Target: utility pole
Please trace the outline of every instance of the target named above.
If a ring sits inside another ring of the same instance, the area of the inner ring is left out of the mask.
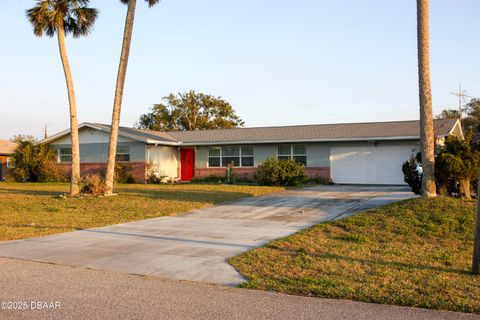
[[[44,139],[47,139],[48,137],[48,125],[47,123],[44,127]]]
[[[458,92],[451,92],[449,93],[457,97],[458,97],[459,109],[459,117],[462,118],[463,108],[463,102],[466,102],[466,98],[473,98],[470,96],[466,95],[466,90],[464,90],[462,91],[461,83],[459,83],[459,85]]]

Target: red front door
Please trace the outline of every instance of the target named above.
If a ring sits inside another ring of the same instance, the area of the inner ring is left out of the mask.
[[[182,149],[181,152],[181,180],[184,181],[189,181],[193,178],[194,174],[194,164],[195,150],[193,149]]]

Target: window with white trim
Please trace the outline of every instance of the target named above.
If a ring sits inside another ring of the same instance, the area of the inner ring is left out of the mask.
[[[253,167],[254,165],[254,151],[252,146],[245,146],[241,147],[241,166],[244,167]]]
[[[209,167],[220,167],[221,165],[221,148],[219,147],[210,147],[209,150]]]
[[[208,163],[209,167],[226,167],[228,164],[233,162],[233,165],[237,167],[254,167],[254,152],[252,146],[226,146],[224,147],[210,147],[209,152]]]
[[[9,168],[15,168],[14,162],[13,162],[12,158],[8,157],[7,156],[6,163],[6,167]]]
[[[290,160],[290,159],[294,160],[298,163],[303,164],[305,167],[307,163],[307,157],[306,146],[304,145],[281,145],[279,146],[278,147],[278,153],[277,155],[279,160]]]
[[[127,146],[117,146],[116,155],[116,161],[121,162],[129,162],[130,160],[130,148]]]
[[[59,148],[57,152],[58,152],[57,156],[58,160],[58,162],[63,163],[68,163],[72,161],[72,149],[70,148]]]

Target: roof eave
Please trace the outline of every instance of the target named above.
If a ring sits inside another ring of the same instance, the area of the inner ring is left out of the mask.
[[[152,140],[148,140],[147,139],[146,144],[151,145],[157,145],[174,146],[179,146],[183,144],[180,142],[172,142],[166,141]]]
[[[269,140],[253,141],[249,140],[239,141],[213,142],[185,142],[181,145],[186,146],[211,145],[226,145],[249,144],[264,144],[287,143],[294,143],[335,142],[344,142],[367,141],[377,141],[381,140],[386,141],[411,140],[418,140],[421,138],[418,136],[400,136],[396,137],[376,137],[354,138],[325,139],[304,139],[282,140]]]

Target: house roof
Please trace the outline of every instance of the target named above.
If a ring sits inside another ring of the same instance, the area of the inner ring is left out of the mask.
[[[151,141],[167,143],[176,143],[180,142],[166,132],[152,131],[126,127],[119,127],[119,134],[128,137],[135,137],[143,141]],[[111,125],[108,125],[95,123],[94,125],[102,128],[106,131],[110,132]]]
[[[16,145],[15,143],[8,140],[0,140],[0,155],[8,155],[13,154],[14,148],[15,150]]]
[[[185,144],[199,144],[249,142],[279,142],[283,141],[287,142],[304,141],[348,141],[378,139],[392,140],[407,139],[420,139],[420,128],[419,121],[396,121],[391,122],[348,123],[338,124],[304,125],[249,128],[221,129],[214,130],[182,131],[168,132],[168,134]],[[435,120],[434,125],[435,135],[438,137],[443,137],[451,133],[458,121],[457,119],[446,119],[444,120]]]
[[[263,127],[205,130],[185,131],[171,131],[165,132],[146,130],[124,127],[120,127],[118,135],[151,144],[182,145],[223,144],[258,143],[309,142],[334,141],[394,140],[413,140],[420,139],[420,125],[418,120],[408,121],[378,122],[308,125]],[[435,137],[444,137],[453,132],[454,128],[461,123],[458,119],[434,120]],[[89,127],[110,133],[110,125],[95,123],[82,123],[78,128]],[[69,134],[69,129],[42,141],[47,143]]]
[[[154,143],[169,145],[177,145],[180,143],[168,134],[169,133],[163,132],[149,131],[126,127],[119,127],[119,136],[120,136],[147,143],[156,144]],[[86,127],[109,133],[111,126],[103,124],[95,123],[81,123],[78,127],[79,130]],[[49,143],[61,138],[65,136],[71,134],[69,129],[60,132],[45,139],[40,142],[43,143]]]

